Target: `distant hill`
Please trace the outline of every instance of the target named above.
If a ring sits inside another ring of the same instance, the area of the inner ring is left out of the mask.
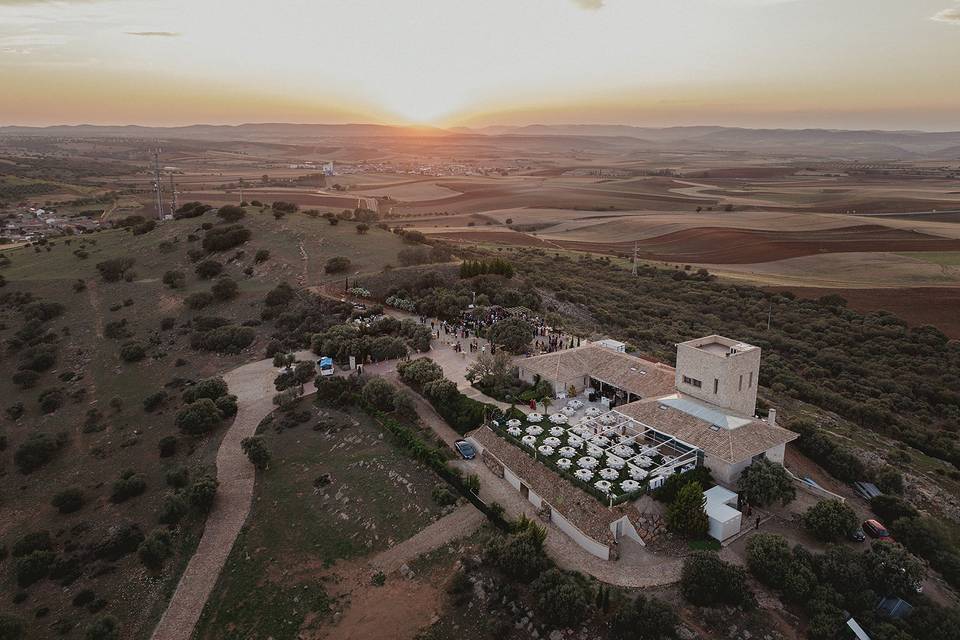
[[[429,127],[407,127],[364,123],[344,124],[250,123],[238,125],[197,125],[170,127],[79,125],[68,126],[32,127],[16,126],[0,127],[0,137],[28,136],[47,137],[109,137],[151,139],[188,139],[200,141],[243,141],[263,143],[296,143],[339,140],[346,141],[368,138],[438,141],[475,146],[479,144],[505,148],[536,147],[544,151],[563,148],[616,149],[626,154],[653,152],[741,151],[803,157],[867,160],[956,159],[960,145],[960,131],[945,132],[811,129],[756,129],[714,126],[644,127],[625,125],[590,125],[586,124],[467,127],[444,129]]]
[[[43,136],[98,137],[175,138],[187,138],[213,140],[275,140],[302,139],[306,137],[323,137],[327,138],[389,136],[421,136],[448,135],[444,130],[428,127],[403,127],[375,124],[309,124],[287,123],[251,123],[236,125],[208,125],[204,124],[170,127],[157,127],[134,125],[59,125],[43,127],[12,126],[0,127],[0,136]]]

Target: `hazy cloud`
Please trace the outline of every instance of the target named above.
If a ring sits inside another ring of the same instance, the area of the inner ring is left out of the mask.
[[[605,0],[573,0],[574,4],[580,8],[585,10],[589,10],[593,11],[598,10],[604,7]]]
[[[960,26],[960,6],[949,8],[943,10],[931,17],[932,20]]]
[[[125,34],[128,35],[146,37],[177,37],[181,35],[181,34],[177,32],[163,31],[139,31],[131,32],[129,31]]]
[[[0,7],[11,6],[51,5],[84,4],[88,4],[99,1],[97,0],[0,0]]]

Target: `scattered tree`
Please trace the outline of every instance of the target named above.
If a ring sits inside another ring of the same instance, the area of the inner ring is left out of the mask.
[[[766,458],[761,458],[750,465],[741,474],[738,484],[742,497],[755,506],[767,506],[778,500],[785,505],[795,498],[796,490],[790,477],[782,465],[774,463]]]
[[[271,456],[262,438],[258,436],[244,438],[241,442],[242,449],[252,464],[259,470],[266,470],[269,466]]]

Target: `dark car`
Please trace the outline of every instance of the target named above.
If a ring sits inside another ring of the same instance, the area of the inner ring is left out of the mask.
[[[849,537],[851,541],[858,542],[864,542],[866,538],[864,532],[860,529],[855,529],[849,533]]]
[[[872,538],[882,541],[893,542],[893,539],[887,529],[878,521],[874,519],[869,519],[863,523],[862,528],[865,533]]]
[[[468,460],[474,459],[476,455],[476,450],[470,443],[464,440],[458,440],[454,443],[454,447],[463,459]]]

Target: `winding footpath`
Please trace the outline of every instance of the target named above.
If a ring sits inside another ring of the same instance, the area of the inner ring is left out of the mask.
[[[200,543],[181,577],[174,594],[152,635],[152,640],[188,640],[192,635],[196,624],[226,562],[234,543],[250,511],[255,479],[255,470],[241,450],[241,440],[254,435],[258,424],[275,408],[271,401],[275,392],[273,385],[276,372],[271,360],[263,360],[238,367],[223,376],[231,392],[237,396],[238,412],[234,421],[224,436],[217,453],[216,462],[219,487],[214,507],[207,519]],[[315,393],[315,386],[311,383],[305,386],[305,395]],[[298,359],[306,359],[311,354],[303,352],[297,354]]]

